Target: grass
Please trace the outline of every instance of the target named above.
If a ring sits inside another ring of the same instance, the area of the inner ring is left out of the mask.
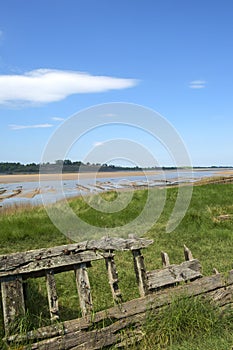
[[[193,256],[199,259],[203,267],[203,275],[210,275],[214,266],[220,273],[232,269],[233,227],[233,219],[232,184],[211,184],[202,186],[195,186],[190,206],[184,218],[177,228],[171,233],[166,233],[166,225],[176,200],[177,188],[168,188],[167,193],[167,200],[163,211],[159,219],[145,236],[154,239],[154,244],[147,248],[144,252],[146,266],[148,270],[161,268],[160,251],[166,251],[169,255],[171,263],[180,263],[184,260],[183,255],[183,243],[191,249]],[[207,349],[229,350],[233,343],[231,324],[231,315],[230,311],[224,317],[215,309],[206,302],[199,300],[190,304],[186,297],[181,300],[175,300],[172,305],[163,309],[157,314],[149,317],[143,330],[145,337],[141,349],[155,349],[159,348],[179,350],[186,349]],[[0,213],[0,254],[52,246],[71,243],[51,222],[44,208],[40,207],[34,208],[29,207],[23,208],[14,207]],[[118,225],[123,225],[136,217],[143,207],[147,198],[147,190],[135,191],[131,203],[119,213],[99,213],[80,198],[69,200],[70,206],[84,220],[90,223],[104,227],[111,227]],[[47,300],[44,279],[40,278],[36,280],[30,280],[27,287],[30,292],[30,298],[27,302],[28,311],[24,320],[20,320],[18,326],[20,331],[48,324],[49,318],[47,307]],[[62,320],[80,317],[80,312],[73,272],[56,275],[60,310]],[[95,312],[113,305],[111,294],[103,261],[97,261],[89,271]],[[139,297],[130,252],[116,254],[115,260],[119,274],[120,284],[124,301]],[[111,203],[118,195],[114,192],[110,192],[100,196]],[[0,309],[0,337],[3,336],[2,313]],[[228,215],[226,220],[218,219],[222,215]],[[158,190],[154,189],[154,195],[158,195]],[[98,198],[88,200],[98,201]],[[203,326],[203,317],[206,322]],[[132,350],[138,347],[133,345]]]
[[[182,349],[222,349],[229,349],[229,345],[233,343],[233,338],[232,334],[233,328],[233,315],[232,310],[227,310],[223,313],[220,309],[214,306],[209,300],[198,297],[192,298],[184,296],[180,296],[172,301],[170,305],[149,314],[143,329],[145,334],[144,338],[137,348],[141,350],[156,349],[171,349],[175,350]],[[213,340],[210,344],[210,339]]]

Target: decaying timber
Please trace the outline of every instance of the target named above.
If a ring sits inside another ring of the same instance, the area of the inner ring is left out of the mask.
[[[96,350],[110,345],[117,344],[122,347],[129,337],[140,340],[143,336],[140,330],[140,326],[150,310],[154,312],[159,308],[170,303],[175,295],[196,296],[200,295],[208,297],[221,307],[233,302],[233,270],[229,272],[227,277],[216,270],[213,276],[203,277],[201,273],[201,266],[198,260],[194,259],[190,250],[184,245],[184,257],[185,261],[178,265],[171,264],[168,254],[164,252],[161,253],[163,268],[147,272],[141,249],[150,245],[153,240],[139,239],[132,235],[127,239],[106,237],[98,241],[90,241],[52,248],[0,256],[0,277],[6,337],[6,341],[10,343],[22,343],[22,349],[27,350],[27,346],[23,347],[23,342],[29,342],[31,350],[55,350],[59,349],[74,350]],[[36,277],[45,275],[51,320],[51,325],[23,334],[11,334],[10,325],[16,317],[25,314],[25,298],[22,286],[23,281],[29,277]],[[59,296],[56,289],[55,274],[69,270],[74,270],[82,317],[74,320],[59,322]],[[91,287],[88,275],[88,270],[91,266],[91,262],[96,260],[104,260],[106,267],[106,284],[108,282],[115,304],[112,308],[94,313],[92,302]],[[132,253],[132,269],[134,265],[136,279],[141,297],[124,303],[124,296],[121,292],[116,264],[114,259],[115,251],[124,251],[129,249]],[[100,323],[109,325],[101,328]]]

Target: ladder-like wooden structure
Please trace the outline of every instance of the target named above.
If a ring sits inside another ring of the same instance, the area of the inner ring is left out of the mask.
[[[194,281],[201,276],[201,266],[198,260],[193,258],[189,249],[184,247],[185,261],[178,265],[170,265],[168,254],[161,252],[163,269],[151,271],[146,271],[142,249],[148,247],[154,241],[132,236],[126,239],[105,237],[100,240],[95,240],[55,247],[5,255],[0,256],[0,277],[2,301],[6,341],[13,341],[21,339],[30,339],[32,343],[38,341],[32,345],[32,349],[63,349],[57,345],[61,343],[66,329],[70,329],[70,334],[74,334],[71,342],[64,345],[65,349],[79,349],[78,344],[85,341],[85,333],[82,333],[82,338],[78,339],[76,332],[89,328],[93,321],[92,316],[93,310],[91,288],[88,276],[88,270],[91,266],[91,262],[98,260],[104,260],[112,296],[123,318],[126,314],[130,317],[129,307],[127,303],[122,304],[123,300],[119,285],[118,274],[113,254],[117,251],[131,251],[136,278],[141,298],[145,298],[153,293],[166,287],[174,286],[181,282]],[[28,278],[36,278],[45,276],[51,322],[51,326],[29,333],[24,337],[20,335],[10,334],[11,325],[17,317],[25,314],[25,298],[23,284]],[[59,326],[59,298],[56,287],[55,274],[70,270],[74,271],[82,316],[82,318],[65,322]],[[100,347],[96,345],[92,348],[88,337],[87,348],[83,345],[82,349],[99,349],[104,345],[114,344],[115,338],[104,343],[100,335]],[[95,323],[108,317],[110,309],[96,314]],[[117,327],[117,323],[112,325]]]

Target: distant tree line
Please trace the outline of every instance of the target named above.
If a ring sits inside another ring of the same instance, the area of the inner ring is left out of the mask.
[[[100,171],[102,172],[113,171],[111,172],[118,171],[157,170],[176,170],[177,168],[173,166],[169,167],[151,167],[145,168],[137,167],[126,167],[95,163],[97,164],[85,163],[80,161],[76,161],[72,162],[71,160],[67,159],[65,160],[56,160],[55,163],[37,164],[36,163],[22,164],[18,162],[0,162],[0,174],[12,174],[25,173],[23,174],[32,173],[39,173],[40,171],[44,173],[56,173],[62,169],[62,172],[70,173],[75,172],[95,172]],[[205,169],[226,168],[232,168],[232,166],[213,166],[209,167],[194,167],[194,169],[207,168]]]
[[[38,164],[34,163],[26,164],[22,164],[18,162],[0,162],[0,173],[2,174],[35,173],[39,173],[39,171],[46,173],[54,173],[62,169],[62,172],[90,172],[99,171],[103,172],[108,171],[121,171],[125,170],[129,171],[136,170],[142,170],[142,168],[137,167],[131,168],[133,167],[124,167],[105,164],[99,164],[83,163],[80,161],[76,161],[72,162],[72,161],[68,159],[66,160],[56,160],[55,163]]]

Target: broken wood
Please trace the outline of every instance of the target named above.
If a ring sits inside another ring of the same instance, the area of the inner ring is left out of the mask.
[[[98,241],[96,240],[87,241],[76,244],[73,244],[46,249],[41,249],[20,253],[15,253],[7,255],[0,255],[0,279],[5,276],[20,274],[24,274],[24,278],[33,277],[40,277],[45,275],[45,269],[53,269],[55,273],[72,270],[74,264],[102,259],[104,259],[102,255],[96,251],[115,251],[131,250],[137,248],[144,248],[153,243],[153,240],[130,238],[132,239],[115,238],[105,237]]]
[[[215,275],[208,277],[202,277],[200,264],[198,260],[194,259],[190,250],[184,245],[185,262],[178,265],[170,264],[169,257],[166,252],[161,253],[163,269],[151,271],[146,271],[144,260],[141,249],[151,244],[152,240],[140,239],[130,234],[129,239],[105,237],[98,241],[93,240],[49,249],[43,249],[22,253],[0,256],[0,279],[2,292],[4,319],[7,341],[15,343],[25,341],[30,344],[30,350],[55,350],[59,349],[70,350],[96,350],[115,344],[118,348],[127,344],[127,337],[135,336],[139,340],[142,336],[140,326],[147,316],[147,312],[170,304],[175,296],[201,296],[210,298],[221,307],[233,303],[233,270],[229,272],[227,277],[215,270]],[[50,315],[52,321],[57,320],[59,316],[58,299],[55,280],[55,273],[74,270],[82,317],[77,319],[53,324],[22,334],[11,334],[10,325],[17,317],[25,313],[23,288],[22,284],[24,279],[31,277],[46,276],[46,281]],[[91,261],[105,259],[108,279],[113,297],[117,305],[109,309],[93,313],[91,290],[87,268],[91,266]],[[140,298],[123,303],[119,285],[118,275],[113,254],[117,251],[131,250],[133,258],[135,272],[139,290]],[[129,328],[133,329],[133,333],[129,333]],[[186,283],[178,285],[181,281]],[[103,326],[106,322],[108,326]]]
[[[54,321],[59,320],[59,316],[58,299],[56,287],[56,283],[53,270],[48,270],[50,271],[46,271],[46,282],[48,298],[49,308],[51,321]]]
[[[193,258],[191,250],[185,245],[184,246],[184,252],[185,260],[188,261],[193,260]]]
[[[180,282],[192,281],[193,280],[202,277],[201,270],[201,266],[198,260],[194,258],[194,260],[184,262],[179,265],[170,265],[164,269],[151,271],[146,273],[148,284],[148,289],[151,290],[156,289],[167,286],[173,285]]]
[[[229,283],[229,278],[225,279],[224,274],[220,274],[195,280],[191,283],[155,292],[144,297],[136,299],[123,303],[123,313],[118,306],[110,308],[110,309],[98,312],[92,317],[91,315],[74,320],[64,322],[62,327],[55,325],[45,327],[33,332],[29,332],[24,336],[12,337],[8,340],[14,341],[40,339],[45,339],[33,345],[32,349],[48,350],[53,350],[58,349],[61,344],[66,344],[65,350],[78,346],[77,349],[89,349],[87,350],[101,349],[102,343],[96,343],[96,346],[92,343],[88,343],[88,339],[93,339],[94,335],[93,331],[87,331],[90,327],[106,319],[110,320],[114,323],[105,329],[105,331],[96,329],[94,332],[98,340],[102,335],[108,340],[108,345],[114,344],[117,341],[119,341],[119,334],[115,333],[135,324],[143,322],[149,310],[155,310],[171,303],[175,296],[180,297],[183,295],[193,297],[200,295],[204,297],[213,299],[216,304],[221,306],[227,302],[232,301],[233,293],[233,285]]]
[[[165,252],[161,252],[162,263],[163,267],[166,267],[170,265],[169,257],[167,253]]]
[[[14,276],[12,277],[10,276],[3,279],[2,278],[1,285],[2,303],[3,307],[4,325],[6,334],[10,333],[10,327],[14,325],[15,320],[20,316],[23,316],[25,313],[25,306],[23,290],[23,281],[21,276]]]
[[[76,284],[79,297],[81,311],[83,316],[85,316],[91,313],[93,308],[92,301],[90,284],[87,270],[87,266],[85,262],[75,266],[74,268],[76,280]]]
[[[107,253],[105,253],[104,256],[106,264],[106,267],[108,275],[109,282],[113,298],[116,303],[121,303],[122,301],[122,295],[118,284],[119,282],[118,278],[118,274],[115,263],[114,258],[114,254],[111,252]]]
[[[141,253],[140,249],[136,249],[138,250],[132,250],[134,264],[134,268],[138,285],[140,296],[144,296],[149,293],[148,292],[147,278],[145,265],[144,262],[144,258],[142,254]]]

